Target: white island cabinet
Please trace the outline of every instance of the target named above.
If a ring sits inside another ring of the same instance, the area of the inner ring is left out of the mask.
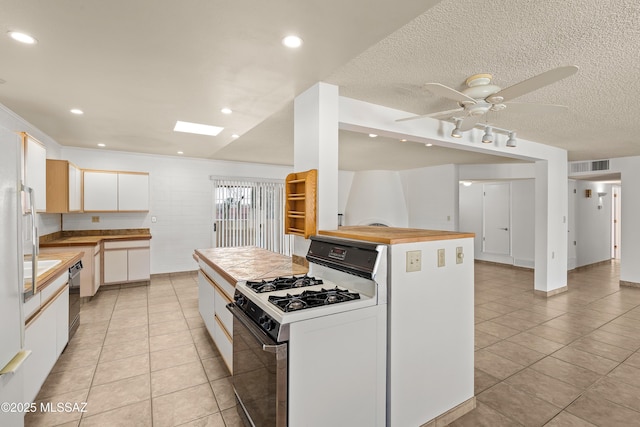
[[[93,170],[83,170],[83,211],[88,212],[145,212],[149,210],[149,174],[140,172],[105,171]]]

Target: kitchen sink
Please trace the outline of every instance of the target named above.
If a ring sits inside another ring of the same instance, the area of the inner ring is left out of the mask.
[[[46,272],[60,264],[62,260],[38,260],[37,267],[37,276],[38,276]],[[32,265],[31,261],[24,261],[24,279],[32,279]]]

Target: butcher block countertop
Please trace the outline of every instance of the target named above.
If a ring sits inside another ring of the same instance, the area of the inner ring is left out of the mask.
[[[343,226],[336,230],[321,230],[317,233],[320,235],[330,236],[348,239],[352,239],[385,244],[391,244],[410,243],[453,239],[470,238],[476,237],[474,233],[456,232],[449,231],[433,230],[410,228],[404,228],[373,226]]]
[[[40,247],[52,247],[93,246],[103,241],[124,240],[147,240],[151,239],[151,235],[148,229],[124,229],[120,230],[89,230],[63,231],[40,237]]]
[[[199,249],[195,250],[194,258],[204,261],[208,265],[220,274],[229,282],[233,284],[243,280],[256,280],[273,278],[283,276],[301,275],[307,273],[308,269],[298,264],[293,263],[291,257],[283,255],[260,248],[250,246],[240,247]]]
[[[39,292],[46,287],[52,282],[62,273],[68,274],[68,269],[83,257],[84,252],[64,251],[66,252],[54,252],[38,255],[38,261],[51,260],[60,260],[61,263],[37,276],[37,292]],[[27,280],[24,285],[25,287],[25,293],[31,292],[31,280]],[[26,258],[25,261],[29,261]]]

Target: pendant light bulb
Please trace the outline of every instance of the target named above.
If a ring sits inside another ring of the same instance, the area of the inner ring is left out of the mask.
[[[482,138],[482,143],[492,143],[494,138],[491,128],[492,127],[487,126],[485,129],[485,132]]]
[[[451,137],[457,138],[461,138],[462,136],[462,134],[460,130],[460,126],[462,121],[463,120],[457,119],[455,123],[455,127],[452,132],[451,135]]]

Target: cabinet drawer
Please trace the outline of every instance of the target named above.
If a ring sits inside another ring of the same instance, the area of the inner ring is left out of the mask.
[[[222,323],[216,315],[215,318],[215,325],[214,340],[222,357],[231,373],[233,372],[232,368],[233,352],[233,346],[230,334],[226,330]]]
[[[214,291],[215,295],[214,298],[215,314],[230,335],[233,336],[233,316],[230,311],[226,307],[226,305],[233,301],[215,283],[214,287]]]
[[[44,305],[49,301],[51,297],[58,293],[61,287],[65,285],[68,281],[68,272],[66,271],[56,278],[56,279],[40,292],[41,297],[41,304]]]
[[[37,293],[24,303],[23,310],[24,308],[24,319],[27,319],[40,309],[41,301],[41,293]]]
[[[122,241],[104,241],[104,250],[115,249],[140,248],[146,248],[150,247],[150,240],[126,240]]]

